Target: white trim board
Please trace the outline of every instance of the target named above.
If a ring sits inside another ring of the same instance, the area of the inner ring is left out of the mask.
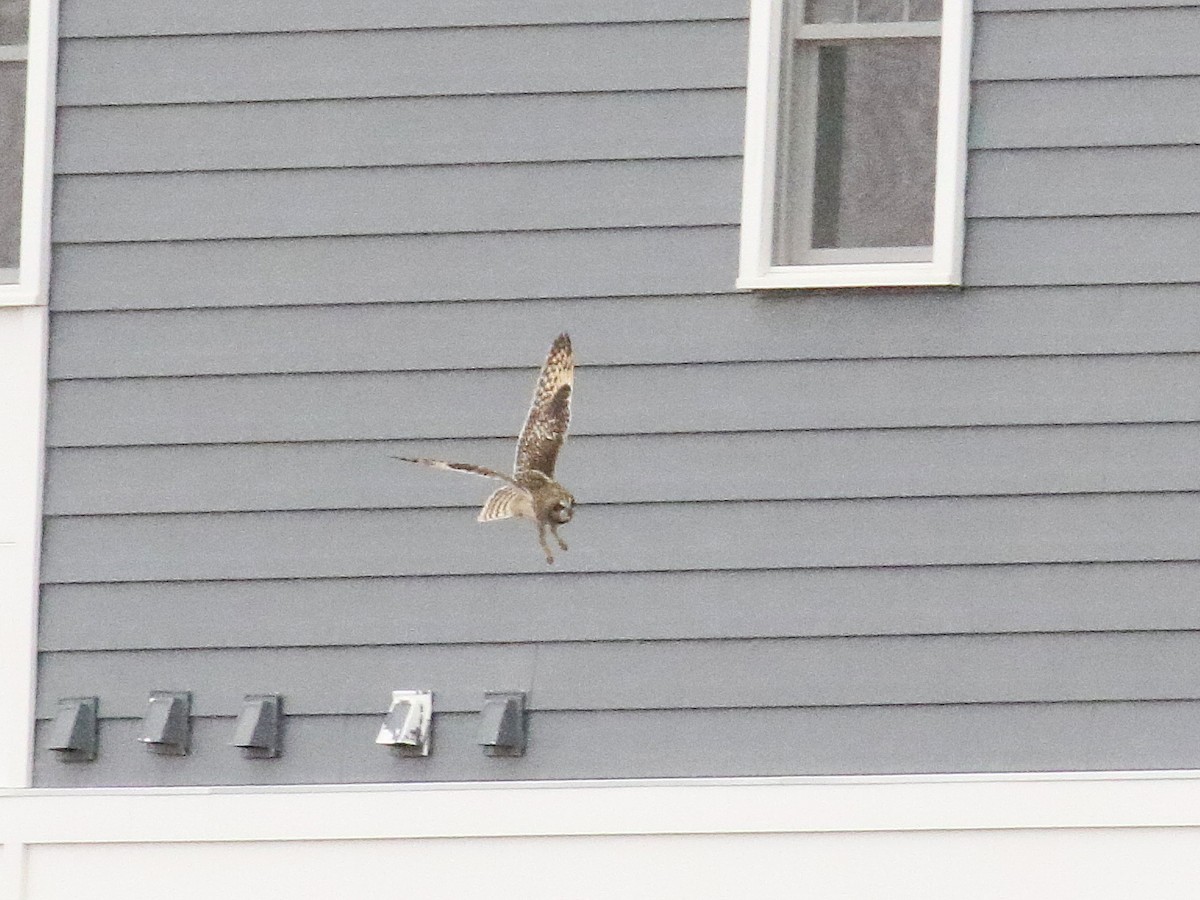
[[[48,312],[44,305],[19,308],[0,308],[0,460],[0,595],[0,788],[28,786],[32,735],[36,649],[45,404]]]
[[[446,900],[513,894],[528,900],[657,900],[661,898],[787,900],[798,897],[905,900],[1010,900],[1014,898],[1195,900],[1195,860],[1200,849],[1200,828],[820,834],[695,835],[361,841],[338,842],[61,845],[29,846],[23,900],[76,900],[80,897],[111,897],[126,900],[210,900],[214,897],[278,900],[396,896]]]
[[[136,843],[364,840],[406,838],[961,831],[987,830],[1200,827],[1200,772],[855,777],[562,782],[507,784],[377,785],[353,787],[24,790],[0,793],[0,844]]]
[[[0,591],[0,773],[0,788],[29,785],[32,736],[41,522],[48,317],[47,309],[50,254],[50,216],[58,12],[58,0],[31,0],[28,33],[28,84],[24,156],[21,264],[18,282],[0,285],[0,460]]]

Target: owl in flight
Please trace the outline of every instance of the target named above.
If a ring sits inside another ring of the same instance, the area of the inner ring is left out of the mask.
[[[508,475],[477,465],[424,458],[394,457],[401,460],[450,471],[459,471],[505,482],[485,502],[477,518],[478,522],[489,522],[513,517],[532,519],[537,526],[539,542],[549,564],[553,564],[554,557],[547,543],[545,533],[548,527],[562,551],[568,548],[556,529],[572,520],[575,498],[553,478],[555,463],[568,431],[573,384],[574,358],[569,336],[563,332],[555,339],[541,370],[531,406],[517,442],[513,476]]]

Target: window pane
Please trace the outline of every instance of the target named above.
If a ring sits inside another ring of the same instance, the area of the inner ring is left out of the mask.
[[[859,0],[858,22],[896,22],[903,21],[905,16],[905,5],[904,0]]]
[[[938,84],[939,42],[935,39],[869,40],[819,47],[818,84],[812,203],[812,248],[928,246],[932,244]]]
[[[805,5],[805,22],[810,23],[848,23],[854,21],[854,0],[809,0]]]
[[[913,21],[939,21],[942,16],[942,0],[910,0],[910,11],[909,18]]]
[[[20,235],[21,197],[25,84],[25,63],[0,63],[0,269],[17,267]]]
[[[27,35],[29,0],[0,0],[0,44],[23,44],[27,42]]]

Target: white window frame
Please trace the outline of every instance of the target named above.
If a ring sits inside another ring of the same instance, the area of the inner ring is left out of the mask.
[[[0,283],[0,307],[42,305],[47,302],[50,255],[50,217],[55,109],[54,103],[56,71],[58,0],[31,0],[25,58],[27,66],[20,247],[16,282]],[[17,59],[12,48],[0,48],[7,51],[7,58]]]
[[[932,260],[907,261],[773,265],[772,256],[776,225],[776,181],[778,168],[781,107],[781,81],[785,48],[792,42],[783,38],[786,0],[751,0],[740,258],[737,288],[750,290],[855,287],[951,286],[961,284],[965,215],[964,207],[971,28],[971,0],[944,0],[942,18]],[[837,38],[840,25],[810,26],[815,30]]]

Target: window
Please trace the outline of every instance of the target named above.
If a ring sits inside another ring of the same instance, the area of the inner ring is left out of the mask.
[[[959,283],[961,270],[970,17],[968,0],[929,0],[752,0],[739,288],[772,288],[945,285]]]
[[[44,302],[48,247],[47,217],[49,186],[49,149],[52,126],[51,81],[53,70],[52,0],[0,0],[0,305]]]

